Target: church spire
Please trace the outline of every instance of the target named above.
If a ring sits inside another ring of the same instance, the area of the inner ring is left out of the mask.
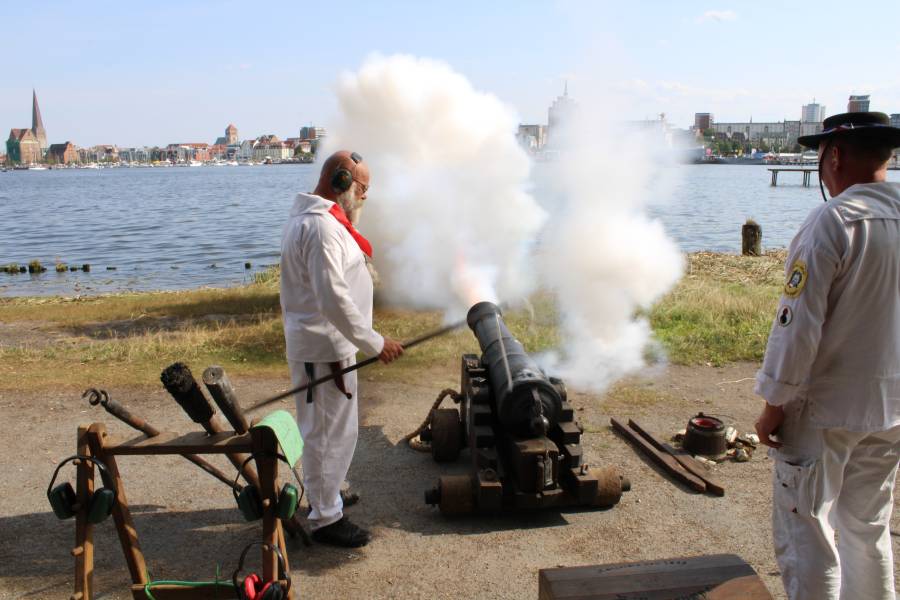
[[[47,148],[47,139],[41,115],[35,90],[33,89],[32,131],[39,142],[41,149]]]

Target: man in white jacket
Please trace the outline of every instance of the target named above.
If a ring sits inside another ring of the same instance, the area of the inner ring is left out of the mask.
[[[776,555],[787,595],[792,600],[895,600],[892,551],[889,526],[900,447],[900,184],[887,182],[886,168],[892,148],[900,146],[900,129],[891,127],[884,113],[847,113],[826,118],[823,133],[799,138],[801,144],[819,149],[819,177],[834,197],[811,212],[790,245],[782,296],[755,389],[767,402],[755,426],[762,442],[773,447],[773,537]]]
[[[287,357],[293,382],[297,386],[354,364],[357,351],[389,363],[403,353],[401,344],[376,332],[372,326],[373,281],[367,264],[372,255],[371,245],[355,228],[347,215],[357,216],[365,200],[369,184],[369,170],[358,154],[340,150],[325,160],[315,192],[297,194],[282,240],[280,293]],[[354,453],[358,435],[357,378],[355,370],[296,397],[298,424],[304,441],[303,478],[310,509],[309,519],[315,541],[346,547],[361,547],[369,541],[369,533],[351,522],[343,515],[344,501],[341,489]]]

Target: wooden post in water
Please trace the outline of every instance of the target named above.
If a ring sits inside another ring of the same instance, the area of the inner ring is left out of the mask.
[[[742,227],[742,255],[747,256],[759,256],[762,254],[761,243],[762,235],[761,226],[752,219],[748,219]]]

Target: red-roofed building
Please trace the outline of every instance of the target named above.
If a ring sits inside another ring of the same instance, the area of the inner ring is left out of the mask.
[[[40,162],[42,158],[42,154],[39,140],[31,129],[24,129],[12,128],[6,143],[8,158],[10,162],[25,164],[32,164]]]
[[[56,163],[57,164],[70,164],[78,161],[78,153],[75,147],[71,142],[68,141],[60,144],[51,144],[48,150],[48,160]]]

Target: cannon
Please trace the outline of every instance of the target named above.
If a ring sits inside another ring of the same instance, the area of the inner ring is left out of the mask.
[[[455,461],[463,448],[468,447],[472,468],[466,475],[441,475],[437,486],[425,493],[426,504],[437,506],[444,515],[556,507],[586,507],[607,508],[613,506],[630,487],[629,481],[614,467],[591,468],[584,461],[580,442],[582,430],[574,420],[574,411],[567,401],[565,384],[559,379],[547,376],[505,325],[499,307],[489,302],[480,302],[468,311],[467,323],[478,340],[482,355],[463,354],[461,368],[461,391],[456,399],[460,408],[437,408],[432,412],[429,426],[422,432],[421,439],[431,442],[432,457],[438,462]]]

